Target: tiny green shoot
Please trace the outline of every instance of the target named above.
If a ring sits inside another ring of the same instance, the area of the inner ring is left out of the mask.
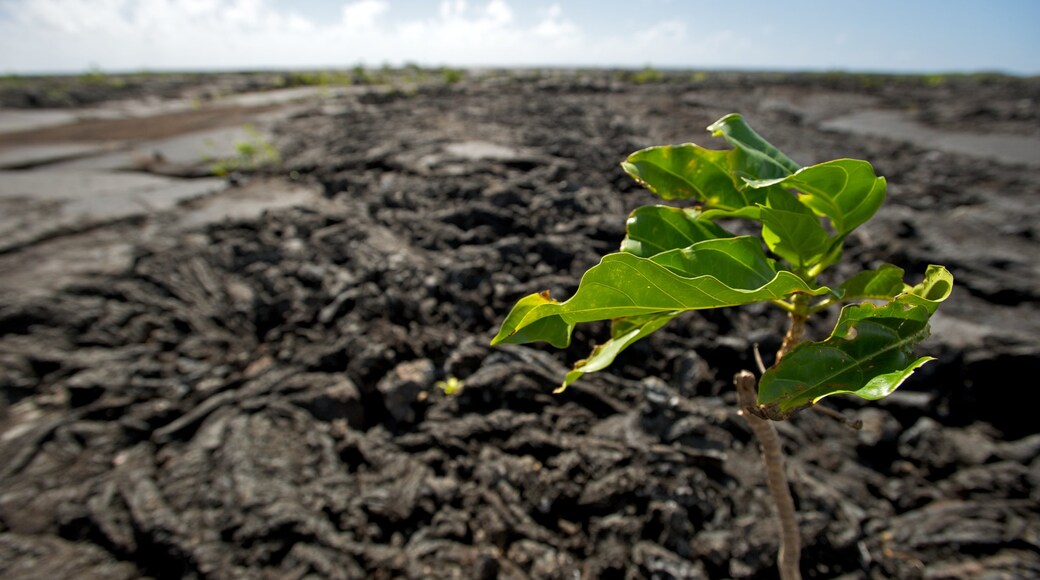
[[[436,382],[435,385],[442,390],[445,395],[452,396],[459,394],[464,386],[464,382],[453,376],[449,376],[446,380]]]
[[[234,147],[236,153],[234,157],[219,160],[213,163],[210,169],[215,176],[223,177],[237,171],[256,170],[276,165],[281,161],[281,156],[277,148],[266,139],[253,125],[247,124],[243,128],[246,134],[246,138],[235,143]]]

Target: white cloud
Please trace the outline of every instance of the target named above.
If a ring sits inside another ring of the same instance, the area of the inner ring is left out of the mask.
[[[542,18],[533,30],[533,35],[547,39],[563,40],[572,39],[580,33],[578,27],[568,20],[564,19],[562,9],[558,4],[554,4],[544,11]]]
[[[504,26],[513,21],[513,15],[511,10],[504,0],[492,0],[485,9],[486,17],[486,21],[494,26]]]
[[[466,4],[465,0],[443,0],[439,6],[439,13],[442,19],[449,19],[459,17],[466,11]]]
[[[61,70],[74,71],[97,65],[106,70],[134,69],[346,66],[361,62],[369,64],[415,62],[426,64],[543,64],[557,62],[561,46],[581,51],[575,40],[582,33],[557,4],[542,12],[534,23],[519,23],[508,0],[442,0],[435,11],[425,17],[394,13],[393,4],[387,0],[349,0],[342,4],[338,21],[318,22],[264,0],[9,0],[5,7],[12,18],[0,19],[0,72]]]
[[[49,30],[54,30],[69,34],[79,34],[104,27],[111,24],[121,23],[125,4],[124,0],[86,0],[79,2],[64,0],[39,0],[32,2],[15,3],[8,10],[22,26],[43,28]]]
[[[190,17],[214,13],[219,6],[219,0],[183,0],[180,5],[181,10]]]
[[[635,37],[638,43],[645,46],[658,45],[665,43],[669,44],[684,41],[686,36],[686,23],[677,20],[660,22],[646,29],[636,32]]]
[[[226,23],[233,25],[237,25],[243,28],[253,28],[268,24],[273,15],[268,11],[267,7],[262,4],[263,0],[236,0],[228,8],[223,11],[223,16]]]
[[[415,63],[427,65],[542,65],[767,66],[789,63],[793,47],[767,52],[756,46],[761,35],[749,35],[715,27],[703,31],[699,23],[672,18],[640,27],[635,21],[622,23],[612,35],[585,29],[567,13],[566,3],[556,0],[536,11],[516,0],[447,0],[426,4],[427,13],[409,12],[390,0],[341,0],[337,17],[324,21],[305,17],[288,0],[0,0],[0,72],[82,71],[95,66],[103,70],[259,68],[315,67]],[[801,63],[810,64],[817,54],[796,55]],[[898,65],[911,60],[891,60]],[[839,57],[830,55],[828,65]]]
[[[386,12],[389,7],[389,3],[384,0],[358,0],[360,1],[344,5],[341,10],[342,16],[342,22],[346,29],[354,31],[369,30],[376,25],[378,17]]]
[[[324,21],[302,15],[290,0],[0,0],[0,72],[80,71],[96,65],[104,70],[352,66],[360,62],[372,65],[411,62],[430,65],[585,65],[757,67],[835,67],[916,69],[1001,67],[973,54],[937,53],[896,42],[887,43],[884,51],[858,51],[853,31],[830,38],[776,38],[783,25],[766,21],[752,32],[722,29],[717,13],[677,9],[677,2],[665,13],[673,18],[648,24],[645,11],[617,19],[611,31],[585,29],[589,24],[568,13],[564,0],[539,0],[540,10],[518,0],[448,0],[413,2],[411,12],[392,0],[339,0],[338,16]],[[1021,71],[1036,71],[1030,52],[1020,49],[1006,65]],[[602,10],[617,10],[620,3],[602,3]]]

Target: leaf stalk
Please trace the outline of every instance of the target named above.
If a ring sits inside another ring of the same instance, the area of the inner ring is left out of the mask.
[[[824,300],[809,308],[807,314],[811,316],[826,309],[835,304],[839,302],[831,300]]]
[[[777,299],[769,301],[786,312],[791,313],[794,311],[794,307],[792,304],[781,299]]]

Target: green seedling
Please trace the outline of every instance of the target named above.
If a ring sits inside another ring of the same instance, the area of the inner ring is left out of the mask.
[[[223,177],[238,171],[256,170],[276,165],[280,162],[281,157],[277,148],[267,140],[254,126],[248,124],[243,127],[247,138],[235,143],[236,155],[231,158],[219,160],[211,165],[211,171],[215,176]]]
[[[464,386],[464,382],[453,376],[449,376],[446,380],[436,382],[435,385],[443,391],[446,396],[453,396],[459,394]]]
[[[611,320],[610,337],[562,378],[558,393],[583,375],[606,369],[624,349],[660,329],[685,312],[767,302],[787,312],[790,324],[774,364],[756,377],[744,371],[735,378],[743,412],[760,442],[782,529],[780,568],[782,578],[799,578],[797,525],[772,422],[786,419],[832,395],[848,394],[871,400],[888,396],[931,357],[914,355],[914,347],[929,335],[928,321],[952,290],[953,276],[942,266],[929,266],[918,284],[905,283],[903,269],[887,264],[830,285],[820,284],[820,276],[841,258],[848,235],[874,215],[886,196],[886,182],[867,161],[843,158],[803,168],[756,133],[739,114],[729,114],[707,128],[731,146],[728,150],[709,150],[693,144],[653,147],[632,153],[621,165],[632,178],[663,199],[682,205],[644,205],[630,214],[620,251],[606,255],[584,274],[574,295],[562,303],[551,298],[548,290],[521,298],[506,317],[491,344],[546,342],[558,348],[568,348],[575,324]],[[819,341],[802,340],[807,319],[831,307],[842,308],[828,337]],[[734,235],[719,220],[749,220],[760,235]]]

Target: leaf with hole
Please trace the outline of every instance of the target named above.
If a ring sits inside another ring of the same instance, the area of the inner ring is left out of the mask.
[[[825,397],[836,394],[850,394],[872,400],[887,396],[902,384],[914,371],[932,358],[914,356],[912,348],[929,335],[928,321],[938,305],[948,297],[952,286],[952,276],[942,267],[930,266],[923,282],[881,306],[865,303],[844,306],[830,336],[822,342],[804,342],[796,347],[763,375],[759,384],[759,409],[771,419],[781,420]]]

